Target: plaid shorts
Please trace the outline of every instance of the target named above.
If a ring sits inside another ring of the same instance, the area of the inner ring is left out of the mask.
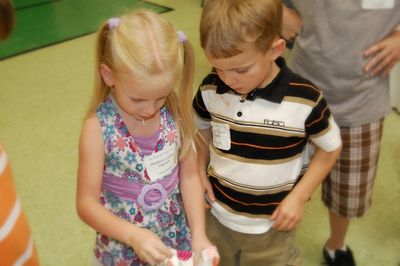
[[[376,175],[378,159],[384,119],[383,118],[378,121],[372,123],[354,127],[340,127],[343,148],[340,157],[327,178],[324,180],[322,188],[322,201],[330,211],[347,218],[362,217],[370,206],[375,175]]]

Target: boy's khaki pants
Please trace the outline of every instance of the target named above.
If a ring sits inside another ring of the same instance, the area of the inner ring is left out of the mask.
[[[219,266],[267,266],[302,265],[300,255],[295,246],[295,230],[284,232],[277,231],[271,228],[269,231],[263,234],[245,234],[234,231],[224,226],[212,215],[210,211],[207,211],[206,220],[207,234],[209,238],[217,247],[221,258]]]

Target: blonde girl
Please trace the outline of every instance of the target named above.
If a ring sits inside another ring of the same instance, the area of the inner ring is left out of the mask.
[[[195,153],[195,131],[191,114],[192,83],[194,72],[193,52],[190,44],[183,32],[178,32],[162,17],[150,11],[135,11],[119,17],[110,19],[101,26],[98,32],[94,91],[87,116],[82,129],[80,141],[77,198],[77,211],[82,220],[97,231],[94,265],[157,265],[172,256],[171,249],[200,251],[211,245],[205,234],[204,216],[202,200],[202,193]],[[178,98],[175,89],[179,91]]]

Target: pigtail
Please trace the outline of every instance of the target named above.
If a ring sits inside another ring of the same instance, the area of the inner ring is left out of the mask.
[[[195,61],[193,49],[191,44],[187,39],[182,43],[183,49],[183,66],[179,89],[179,98],[180,106],[178,124],[180,130],[182,142],[180,157],[182,157],[191,149],[195,150],[196,145],[195,127],[192,110],[193,87]]]
[[[110,92],[110,88],[105,84],[102,78],[100,71],[100,65],[104,63],[111,67],[111,54],[110,33],[110,29],[108,23],[104,22],[100,27],[97,33],[96,45],[95,66],[93,91],[92,96],[87,113],[87,117],[93,114],[96,110],[99,105],[105,100],[107,96]]]

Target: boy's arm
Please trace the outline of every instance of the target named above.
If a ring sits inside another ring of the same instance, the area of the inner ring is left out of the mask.
[[[213,192],[211,184],[207,176],[207,169],[209,164],[210,156],[209,145],[212,139],[212,136],[211,129],[203,129],[205,130],[200,130],[200,132],[202,139],[200,142],[200,145],[198,151],[199,173],[201,181],[202,186],[204,191],[207,196],[207,199],[212,202],[215,201],[215,196]],[[206,208],[211,208],[210,204],[209,204],[206,199],[205,204]]]
[[[186,156],[179,162],[180,170],[180,188],[185,212],[187,216],[192,238],[192,248],[197,254],[204,249],[212,245],[206,236],[205,227],[205,211],[203,205],[203,191],[199,175],[197,157],[194,151],[190,150]]]
[[[197,126],[199,130],[199,141],[197,141],[199,172],[200,177],[203,188],[210,202],[215,201],[215,197],[210,183],[207,176],[207,169],[209,164],[210,158],[209,144],[211,143],[212,139],[212,134],[210,122],[212,121],[211,116],[207,108],[202,95],[201,89],[201,85],[195,96],[193,100],[193,110],[194,116]],[[211,207],[205,199],[205,205],[207,209]]]
[[[80,218],[91,227],[95,230],[112,238],[120,241],[132,247],[141,259],[148,262],[153,265],[162,262],[168,257],[173,256],[170,251],[155,234],[149,230],[141,228],[115,215],[102,206],[99,201],[102,183],[104,156],[104,147],[101,129],[99,122],[96,117],[92,116],[85,121],[82,129],[79,146],[79,160],[76,207]]]
[[[303,213],[305,203],[310,199],[312,194],[322,181],[326,178],[340,154],[341,150],[341,146],[333,151],[327,152],[319,148],[316,148],[315,152],[310,162],[308,169],[301,180],[293,189],[277,208],[271,217],[271,219],[275,221],[273,228],[277,230],[284,231],[291,230],[299,223]]]

